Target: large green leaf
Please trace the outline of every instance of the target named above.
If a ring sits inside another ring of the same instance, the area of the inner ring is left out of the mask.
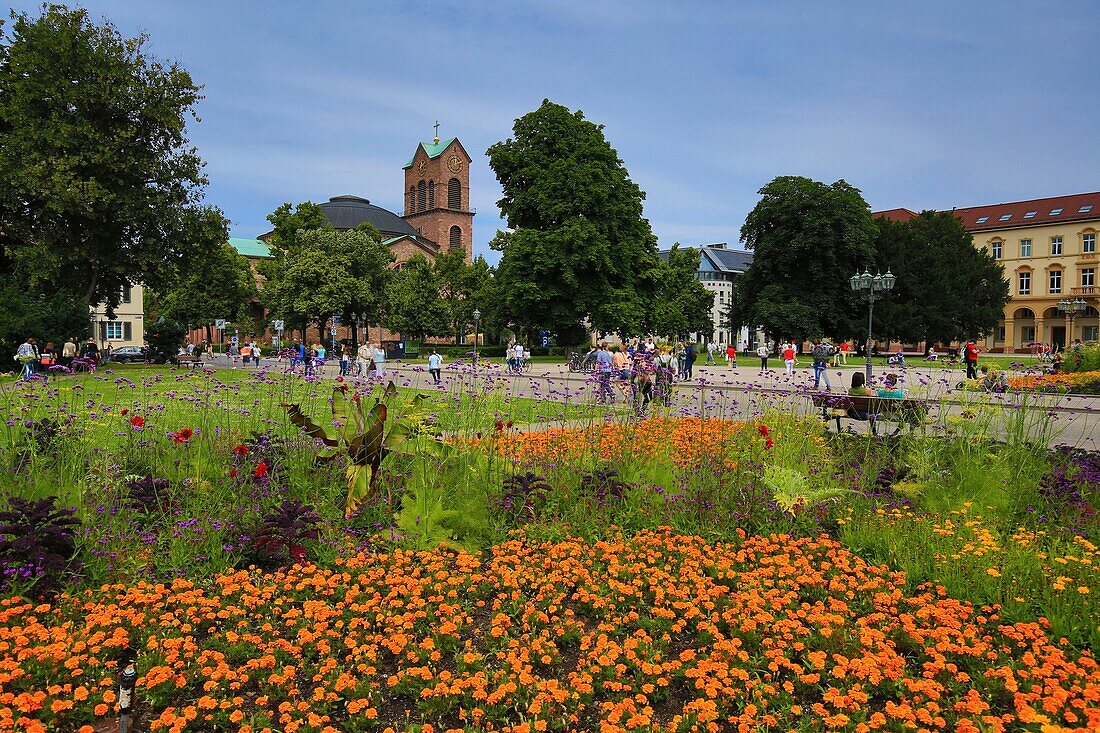
[[[345,517],[349,519],[362,502],[372,494],[372,487],[376,481],[375,473],[371,467],[352,463],[346,468],[346,476],[348,488],[345,511]]]
[[[326,446],[339,446],[339,439],[336,433],[330,428],[317,423],[302,411],[299,405],[295,403],[281,403],[283,407],[287,409],[288,415],[292,423],[300,427],[309,436],[322,441]]]

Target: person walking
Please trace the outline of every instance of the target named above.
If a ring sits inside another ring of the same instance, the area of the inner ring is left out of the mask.
[[[735,347],[731,344],[726,347],[726,357],[727,365],[731,368],[736,368],[737,364],[736,365],[737,352]]]
[[[832,346],[823,340],[815,345],[812,354],[813,358],[814,386],[815,390],[819,389],[820,382],[824,379],[826,387],[826,391],[831,391],[831,385],[827,371],[829,366],[828,361],[832,351]]]
[[[964,347],[964,359],[966,367],[966,379],[977,379],[978,369],[978,359],[980,351],[976,344],[973,340],[969,340]]]
[[[784,361],[786,374],[793,376],[796,357],[796,351],[793,342],[788,342],[784,347],[782,355]]]
[[[290,359],[290,371],[294,372],[299,364],[304,366],[306,358],[306,351],[305,346],[300,339],[295,339],[294,345],[292,348]]]
[[[706,348],[707,352],[707,358],[706,363],[710,365],[715,363],[715,359],[714,356],[717,350],[717,346],[712,339],[707,344]]]
[[[372,362],[373,355],[370,342],[366,342],[358,346],[356,354],[356,377],[364,377],[369,373],[368,365]]]
[[[843,341],[838,353],[839,355],[839,360],[841,365],[846,365],[847,363],[846,359],[848,354],[851,350],[851,345],[849,341]]]
[[[347,345],[341,345],[340,362],[340,375],[345,377],[349,375],[350,363],[350,351]]]
[[[373,376],[380,378],[384,378],[384,365],[386,358],[386,354],[384,348],[379,344],[373,351],[373,362],[374,360]]]
[[[601,342],[596,357],[596,361],[598,376],[597,402],[614,402],[614,394],[611,388],[611,381],[613,370],[613,357],[609,350],[606,342]]]
[[[76,358],[78,353],[75,339],[69,338],[64,344],[62,348],[62,365],[68,368],[71,368],[72,361]]]
[[[428,370],[433,379],[434,384],[439,385],[441,382],[441,373],[442,357],[434,348],[428,358]]]
[[[37,363],[40,357],[34,337],[28,337],[25,342],[18,347],[15,358],[21,364],[21,380],[26,381],[32,380],[36,373]]]
[[[684,379],[689,380],[693,378],[693,366],[697,358],[697,356],[694,343],[690,342],[686,345],[685,352],[685,366]]]
[[[768,370],[768,359],[770,351],[766,343],[763,342],[757,347],[756,352],[761,361],[760,374]]]
[[[656,393],[659,401],[666,406],[670,404],[675,361],[666,345],[659,349],[658,354],[655,359],[655,379],[657,389]]]

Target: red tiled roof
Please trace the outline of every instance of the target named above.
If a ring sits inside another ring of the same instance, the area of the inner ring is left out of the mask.
[[[896,222],[905,222],[917,217],[918,214],[906,208],[897,208],[876,212],[872,212],[872,217],[877,218],[881,218]]]
[[[1094,192],[956,209],[951,211],[963,221],[965,228],[970,231],[980,231],[1087,220],[1100,219],[1100,192]],[[1082,212],[1081,208],[1091,206],[1090,210]],[[1034,211],[1031,217],[1026,216]],[[1009,218],[1002,220],[1007,214]],[[1051,213],[1060,210],[1058,214]]]

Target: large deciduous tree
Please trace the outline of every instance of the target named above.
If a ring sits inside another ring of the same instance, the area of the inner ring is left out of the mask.
[[[745,305],[745,318],[752,326],[759,325],[772,337],[803,339],[856,333],[864,307],[850,292],[849,279],[857,269],[861,271],[872,263],[874,231],[869,209],[859,190],[842,180],[829,185],[798,176],[781,176],[771,181],[759,191],[762,197],[748,216],[740,234],[746,247],[754,252],[753,262],[742,280],[740,297]]]
[[[421,342],[425,336],[446,336],[450,331],[450,313],[445,303],[440,297],[441,281],[432,264],[424,256],[417,254],[401,265],[400,269],[391,278],[386,290],[386,305],[382,323],[386,328]]]
[[[203,163],[187,136],[186,123],[201,96],[187,71],[177,64],[160,61],[146,51],[146,37],[124,38],[111,23],[94,24],[85,10],[45,5],[40,15],[15,14],[9,29],[0,29],[0,248],[26,287],[48,299],[62,292],[86,305],[101,302],[117,307],[124,286],[140,281],[155,288],[168,282],[179,267],[202,257],[211,245],[210,225],[226,230],[224,216],[200,203],[206,180],[201,171]]]
[[[277,256],[277,267],[272,270],[275,276],[266,281],[261,298],[276,317],[286,320],[291,326],[303,329],[313,323],[321,331],[331,315],[339,315],[346,319],[353,313],[366,313],[368,323],[379,323],[383,313],[385,289],[391,275],[389,266],[393,259],[392,251],[383,244],[377,230],[367,224],[353,230],[337,230],[333,228],[298,230],[293,245]]]
[[[893,292],[875,310],[876,330],[890,338],[907,342],[946,343],[965,340],[989,333],[996,327],[1010,298],[1009,287],[1001,265],[987,252],[974,246],[972,238],[960,219],[950,212],[925,211],[907,222],[896,222],[883,219],[876,220],[876,263],[881,270],[890,269],[897,277]]]
[[[495,278],[512,323],[530,329],[543,328],[559,333],[559,340],[575,338],[585,321],[598,330],[623,334],[639,333],[655,293],[659,263],[655,236],[643,214],[644,192],[631,180],[618,155],[605,138],[602,127],[585,119],[583,114],[545,100],[539,108],[515,121],[512,137],[488,148],[490,164],[502,186],[503,196],[498,203],[511,231],[498,232],[490,246],[503,252]]]
[[[226,318],[236,323],[247,316],[248,305],[258,292],[248,260],[237,252],[228,242],[222,242],[206,257],[181,271],[178,281],[159,300],[158,314],[181,323],[195,326],[204,325],[209,329],[206,336],[210,337],[209,327],[217,318]]]
[[[440,286],[439,295],[447,311],[452,334],[458,339],[467,332],[475,309],[480,311],[481,320],[480,327],[488,335],[499,325],[498,311],[504,310],[496,305],[493,270],[482,256],[478,256],[468,265],[461,251],[439,254],[434,261],[434,270]]]
[[[713,331],[712,311],[715,295],[696,279],[702,255],[701,250],[690,248],[681,248],[677,242],[669,252],[667,261],[662,261],[658,268],[658,291],[650,309],[646,330],[653,333],[681,338],[691,331],[706,335]]]

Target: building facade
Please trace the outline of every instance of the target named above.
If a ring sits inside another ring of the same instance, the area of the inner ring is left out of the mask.
[[[123,288],[119,305],[114,310],[114,316],[108,315],[106,305],[102,303],[91,309],[90,317],[93,334],[103,350],[109,345],[112,349],[127,346],[144,346],[144,311],[143,288],[140,284]]]
[[[995,332],[986,336],[986,350],[1010,353],[1032,351],[1039,343],[1064,348],[1075,339],[1095,342],[1098,338],[1098,311],[1100,292],[1097,288],[1097,275],[1100,268],[1097,245],[1100,228],[1100,192],[1094,192],[956,209],[952,210],[972,235],[974,246],[984,249],[1002,265],[1012,295]],[[917,215],[906,208],[874,213],[881,217],[903,221]],[[1077,301],[1082,312],[1070,316],[1064,307],[1068,301]]]
[[[713,329],[710,333],[692,333],[689,337],[698,342],[713,341],[722,348],[732,344],[739,350],[754,348],[758,337],[756,330],[745,327],[735,330],[726,325],[726,315],[732,301],[734,276],[745,272],[752,261],[752,253],[744,250],[732,249],[724,242],[700,246],[700,262],[696,277],[708,291],[712,292],[714,299],[711,314]],[[668,260],[669,249],[659,252],[662,259]]]

